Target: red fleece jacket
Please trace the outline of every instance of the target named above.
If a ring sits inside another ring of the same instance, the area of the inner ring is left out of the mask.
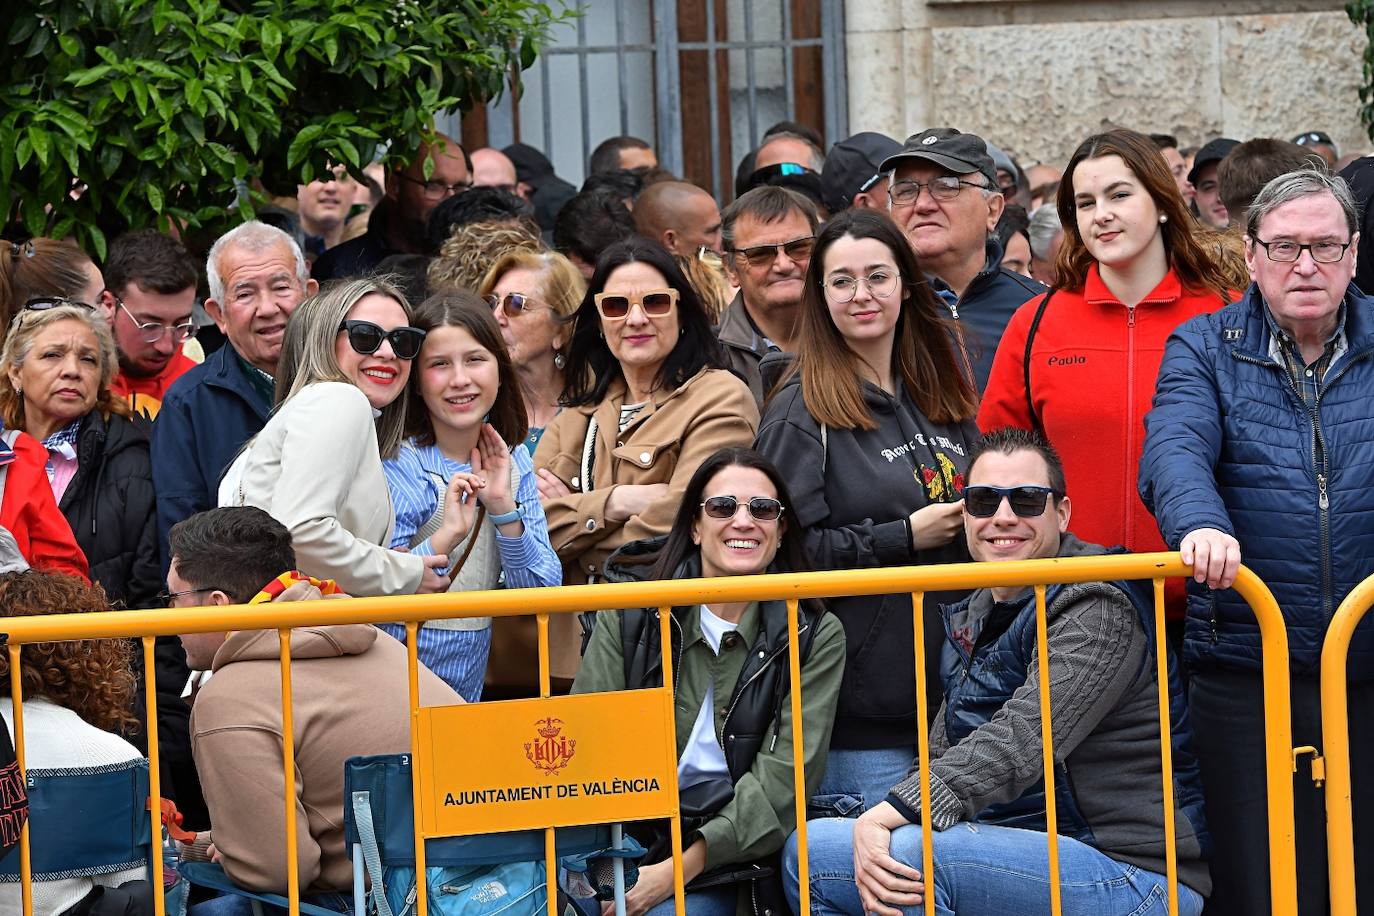
[[[22,432],[15,441],[12,452],[0,441],[0,461],[8,468],[0,501],[0,526],[9,530],[14,537],[21,553],[33,568],[51,572],[64,572],[90,581],[87,559],[76,542],[68,522],[59,510],[45,470],[47,453],[41,444]]]
[[[1196,315],[1213,312],[1226,303],[1217,294],[1186,291],[1172,270],[1135,308],[1127,308],[1107,288],[1093,264],[1082,290],[1056,290],[1035,333],[1030,362],[1031,400],[1043,430],[1062,458],[1072,510],[1070,529],[1084,541],[1107,546],[1123,545],[1134,553],[1167,550],[1153,516],[1146,510],[1137,493],[1138,470],[1145,437],[1144,418],[1150,408],[1166,341],[1176,327]],[[978,425],[983,432],[1006,426],[1031,428],[1024,379],[1026,337],[1042,295],[1018,308],[1001,339],[978,416]],[[1183,616],[1183,582],[1169,581],[1166,590],[1170,618]]]

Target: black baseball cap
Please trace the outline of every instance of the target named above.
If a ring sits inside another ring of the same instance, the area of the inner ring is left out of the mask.
[[[973,134],[967,134],[951,128],[931,128],[907,138],[900,150],[887,157],[880,165],[881,171],[886,172],[908,160],[926,160],[958,174],[980,173],[986,177],[990,186],[994,191],[998,187],[994,162],[983,139]]]
[[[1195,155],[1192,167],[1188,174],[1187,178],[1190,183],[1196,184],[1198,171],[1205,165],[1221,161],[1238,145],[1239,141],[1228,138],[1218,138],[1210,141],[1201,147]]]
[[[849,208],[855,194],[869,190],[882,177],[884,160],[899,152],[903,147],[894,139],[876,132],[861,132],[841,141],[833,146],[826,158],[821,175],[821,180],[827,208],[833,213]]]

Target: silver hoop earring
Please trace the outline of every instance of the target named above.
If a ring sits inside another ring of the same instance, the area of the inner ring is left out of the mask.
[[[561,353],[556,353],[553,360],[555,367],[561,371],[566,366],[566,357]]]

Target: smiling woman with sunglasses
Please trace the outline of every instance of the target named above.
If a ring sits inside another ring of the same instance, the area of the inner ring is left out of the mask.
[[[606,556],[626,542],[667,533],[690,475],[705,458],[723,446],[750,444],[758,424],[758,410],[746,384],[721,367],[719,349],[700,301],[669,253],[655,242],[635,236],[605,250],[576,316],[567,361],[563,409],[547,429],[536,454],[540,491],[549,524],[550,538],[564,565],[564,582],[581,583],[600,577]],[[555,677],[571,678],[577,671],[579,640],[570,614],[551,623],[552,666]]]
[[[737,912],[784,911],[777,854],[795,825],[786,601],[679,606],[672,611],[677,752],[683,819],[684,872],[687,916],[732,916]],[[791,523],[787,485],[771,462],[751,449],[729,447],[706,458],[687,483],[668,536],[627,543],[607,561],[607,578],[614,581],[807,572],[801,531]],[[844,627],[818,602],[802,601],[798,610],[805,768],[811,793],[817,789],[833,722],[844,661]],[[658,611],[646,609],[600,613],[573,690],[576,694],[662,686]],[[663,916],[673,913],[673,872],[667,824],[651,822],[627,827],[649,850],[637,884],[627,895],[627,912]]]
[[[242,450],[220,483],[219,505],[253,505],[268,512],[290,530],[301,570],[316,577],[333,579],[351,596],[376,596],[440,591],[448,587],[449,579],[434,570],[448,564],[446,556],[421,556],[388,549],[395,521],[381,459],[396,455],[406,425],[406,384],[426,333],[411,325],[411,311],[399,290],[381,278],[341,282],[298,305],[288,323],[276,377],[276,406],[270,422]]]
[[[576,312],[586,292],[586,282],[579,270],[560,253],[514,250],[496,259],[476,290],[492,309],[516,372],[525,406],[528,431],[525,443],[532,455],[545,429],[559,411],[559,399],[566,383],[564,374],[571,331],[568,321]]]

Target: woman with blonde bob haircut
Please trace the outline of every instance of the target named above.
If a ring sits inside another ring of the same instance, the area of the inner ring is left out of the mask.
[[[359,279],[335,284],[298,306],[288,323],[276,379],[276,406],[269,424],[245,446],[220,484],[219,505],[253,505],[268,512],[290,530],[301,570],[316,577],[333,579],[351,596],[373,596],[443,591],[449,580],[434,570],[448,562],[443,556],[422,557],[389,549],[394,518],[381,459],[396,455],[406,428],[406,389],[412,362],[418,355],[426,332],[411,326],[411,311],[399,289],[383,279]]]
[[[1166,341],[1177,326],[1199,314],[1212,312],[1234,299],[1233,278],[1213,233],[1194,220],[1160,151],[1147,136],[1119,128],[1087,138],[1071,156],[1059,188],[1057,206],[1065,234],[1056,263],[1059,287],[1026,303],[1013,316],[999,344],[978,417],[979,427],[988,431],[1009,426],[1041,432],[1061,455],[1074,511],[1074,533],[1087,542],[1142,552],[1166,550],[1156,522],[1137,495],[1138,472],[1145,438],[1144,418],[1150,409]],[[1173,579],[1166,584],[1169,618],[1181,621],[1184,608],[1183,582]]]
[[[12,322],[0,356],[0,419],[5,427],[23,430],[43,446],[51,492],[87,560],[92,578],[117,607],[148,608],[159,606],[157,596],[163,585],[156,533],[156,505],[147,435],[131,421],[129,404],[110,390],[119,365],[114,339],[107,321],[91,306],[71,300],[33,298]]]
[[[564,370],[572,330],[570,323],[586,293],[586,282],[580,271],[561,253],[512,250],[497,259],[478,286],[478,293],[493,311],[517,374],[527,413],[528,434],[523,442],[533,455],[544,430],[559,410],[559,398],[565,386]]]
[[[951,330],[903,232],[885,213],[848,209],[827,222],[816,240],[800,302],[798,359],[768,401],[755,447],[775,464],[792,491],[791,519],[803,529],[810,560],[819,570],[967,561],[968,555],[962,533],[961,492],[973,441],[976,396],[956,357]],[[914,632],[909,594],[839,598],[832,605],[846,632],[847,660],[822,796],[830,796],[840,817],[858,803],[874,807],[904,775],[915,752],[917,730],[913,638],[924,638],[932,660],[944,639],[937,603],[949,595],[927,595],[924,634]],[[941,695],[937,664],[927,670],[927,691],[936,710]]]

